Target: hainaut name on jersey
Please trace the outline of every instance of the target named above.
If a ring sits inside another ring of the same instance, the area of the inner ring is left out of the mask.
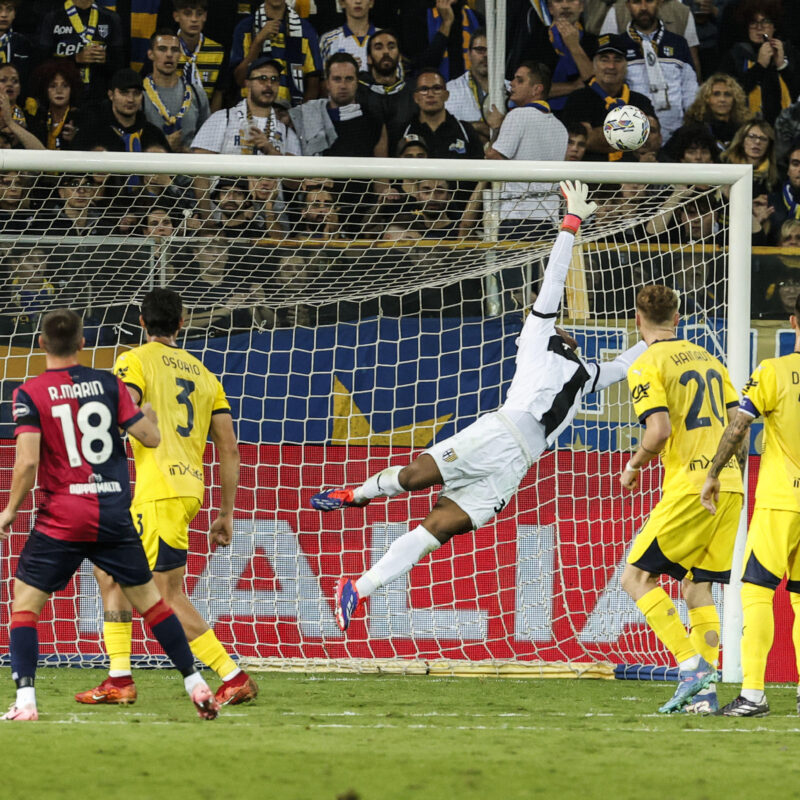
[[[200,376],[201,372],[199,365],[190,363],[171,355],[163,354],[161,357],[163,362],[166,366],[186,372],[192,373]]]
[[[692,362],[693,361],[710,361],[715,360],[711,354],[704,350],[692,350],[688,351],[680,351],[671,355],[670,357],[674,364],[679,365]]]
[[[57,386],[48,386],[48,392],[51,400],[82,398],[92,396],[98,396],[104,394],[103,386],[99,380],[94,380],[90,381],[85,381],[72,384],[61,384]]]

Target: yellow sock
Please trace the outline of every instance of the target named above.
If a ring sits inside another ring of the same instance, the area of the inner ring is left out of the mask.
[[[636,601],[636,605],[645,616],[647,623],[662,642],[670,651],[679,663],[691,658],[698,653],[694,647],[674,605],[669,597],[661,587],[656,587]]]
[[[741,656],[743,672],[742,689],[764,690],[765,674],[767,659],[774,637],[773,590],[750,583],[743,583],[741,593],[743,609],[743,634],[741,644]]]
[[[104,621],[103,636],[105,645],[110,661],[109,672],[131,672],[131,654],[132,622],[114,622]]]
[[[719,654],[720,634],[720,621],[715,605],[709,605],[689,610],[690,631],[689,638],[694,648],[706,661],[716,666]]]
[[[222,678],[237,670],[237,666],[210,628],[200,636],[189,642],[191,650],[197,659],[211,668]]]
[[[800,594],[793,592],[789,592],[790,600],[794,614],[794,619],[792,631],[792,638],[795,651],[795,655],[798,668],[798,675],[800,675]]]

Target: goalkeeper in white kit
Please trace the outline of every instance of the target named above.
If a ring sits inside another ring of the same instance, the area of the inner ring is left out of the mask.
[[[363,506],[375,498],[390,497],[440,484],[444,487],[432,509],[421,524],[396,539],[379,561],[356,581],[340,577],[336,587],[336,619],[343,631],[361,602],[373,592],[407,573],[422,557],[449,541],[455,535],[478,529],[502,511],[517,490],[527,471],[575,417],[582,395],[602,389],[626,378],[627,369],[647,346],[642,341],[613,360],[602,364],[584,360],[574,352],[575,342],[559,332],[555,324],[571,260],[574,239],[581,222],[595,211],[597,204],[588,200],[588,187],[582,183],[565,181],[560,184],[567,203],[567,212],[551,252],[540,291],[517,341],[516,370],[504,404],[498,411],[485,414],[468,427],[427,450],[406,467],[388,467],[355,489],[327,489],[311,497],[311,506],[323,512],[350,506]]]

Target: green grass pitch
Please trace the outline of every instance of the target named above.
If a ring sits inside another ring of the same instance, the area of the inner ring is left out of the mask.
[[[103,671],[66,669],[42,669],[36,679],[41,721],[27,724],[0,723],[0,796],[3,800],[74,799],[132,800],[201,798],[279,800],[348,800],[512,798],[608,798],[615,800],[794,797],[800,790],[800,719],[795,712],[795,687],[768,687],[772,716],[755,719],[657,715],[656,709],[673,692],[674,684],[607,681],[274,674],[257,675],[261,692],[256,703],[226,708],[215,722],[200,722],[176,674],[165,670],[136,672],[140,700],[132,707],[78,706],[72,694],[100,682]],[[9,669],[0,669],[0,681],[10,702],[14,695]],[[736,694],[737,686],[721,685],[719,698],[726,702]]]

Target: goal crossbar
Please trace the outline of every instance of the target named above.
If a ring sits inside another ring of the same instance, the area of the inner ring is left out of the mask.
[[[555,181],[576,179],[591,183],[685,184],[707,184],[732,185],[752,176],[752,167],[748,165],[648,164],[496,160],[408,159],[373,158],[367,159],[343,159],[310,157],[219,155],[18,150],[0,150],[0,171],[23,170],[66,172],[126,172],[215,176],[263,176],[300,179],[308,177],[338,179],[415,179],[436,178],[470,181]]]

